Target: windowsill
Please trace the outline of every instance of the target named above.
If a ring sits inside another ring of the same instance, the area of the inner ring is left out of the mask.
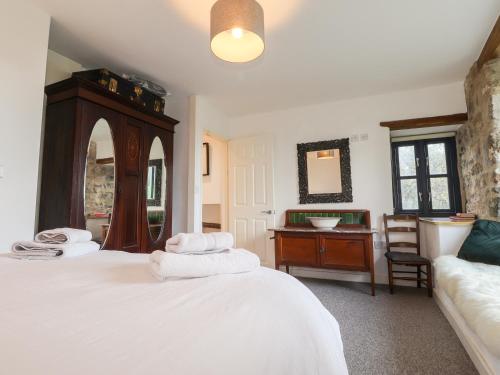
[[[426,223],[434,225],[453,226],[472,226],[473,222],[475,221],[462,222],[452,221],[451,219],[447,218],[425,217],[421,217],[419,218],[420,222]]]

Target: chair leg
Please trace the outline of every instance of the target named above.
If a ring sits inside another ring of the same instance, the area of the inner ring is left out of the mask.
[[[388,266],[388,270],[389,282],[389,286],[390,294],[392,294],[394,293],[393,282],[392,264],[392,263],[389,259],[387,260]]]
[[[417,288],[421,288],[421,280],[420,282],[421,276],[421,267],[419,264],[417,267]]]
[[[286,268],[286,273],[289,274],[289,266],[287,263]]]
[[[431,264],[429,263],[426,268],[427,272],[427,281],[428,297],[432,298],[433,294],[432,274]]]

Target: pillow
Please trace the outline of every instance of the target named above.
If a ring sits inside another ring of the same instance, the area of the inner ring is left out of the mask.
[[[457,257],[472,262],[479,262],[494,265],[500,265],[500,222],[485,220],[477,220],[474,224],[471,232],[462,245]]]

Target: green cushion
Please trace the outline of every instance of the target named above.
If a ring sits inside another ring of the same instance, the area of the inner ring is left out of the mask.
[[[478,262],[500,266],[500,222],[485,220],[477,220],[474,224],[471,232],[464,242],[458,254],[458,258],[473,262]]]

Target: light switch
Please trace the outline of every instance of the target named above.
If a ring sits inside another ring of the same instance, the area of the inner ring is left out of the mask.
[[[0,165],[0,179],[3,179],[4,177],[5,169],[3,165]]]
[[[355,135],[350,136],[350,142],[352,143],[359,142],[359,137],[357,134]]]
[[[360,136],[360,140],[363,141],[367,141],[369,137],[367,133],[362,134]]]

